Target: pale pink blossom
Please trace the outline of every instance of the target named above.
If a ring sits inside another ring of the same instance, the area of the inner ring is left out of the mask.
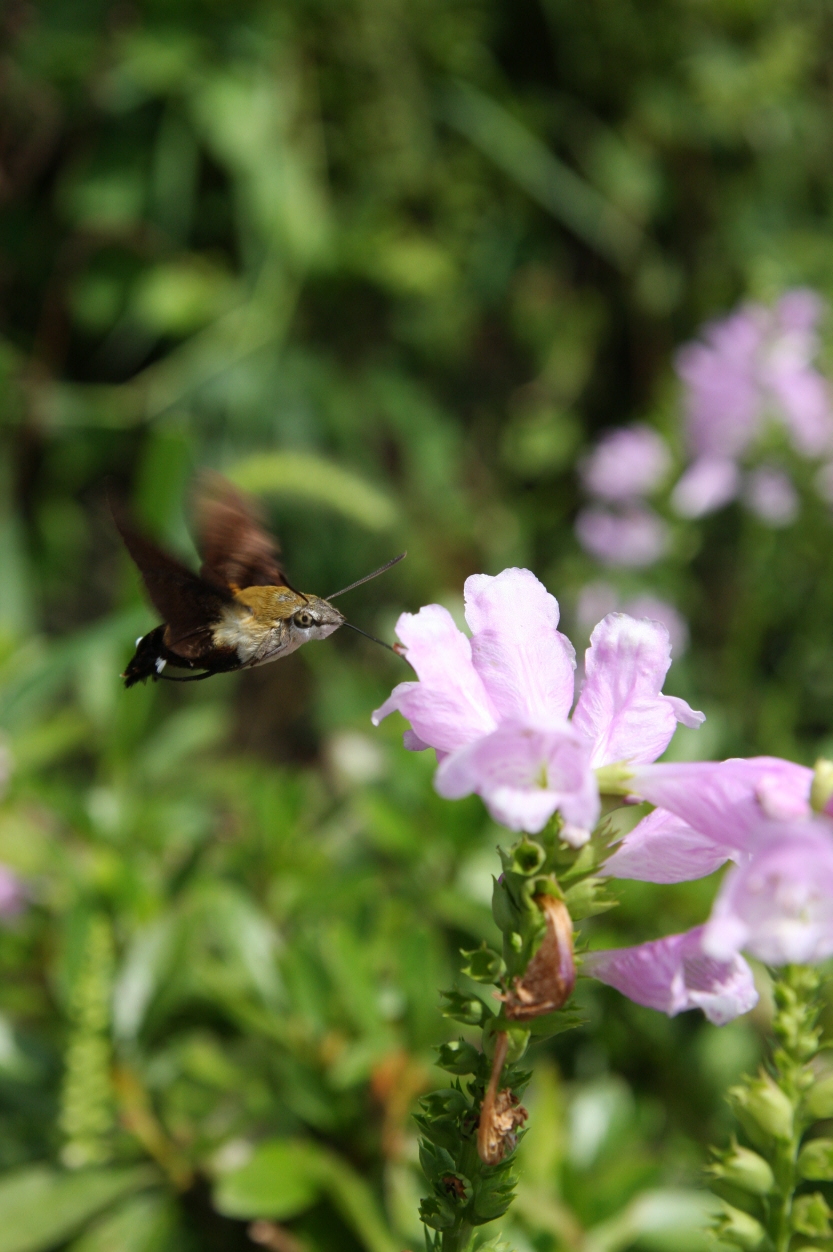
[[[644,594],[626,600],[622,606],[622,612],[636,619],[647,619],[661,623],[668,631],[671,648],[672,658],[679,658],[686,652],[689,641],[689,633],[688,624],[680,612],[669,602],[650,594]]]
[[[764,757],[713,762],[668,763],[634,768],[631,784],[638,796],[658,806],[615,846],[602,871],[609,876],[668,883],[706,877],[729,859],[739,861],[759,847],[759,829],[767,822],[789,822],[812,817],[809,800],[813,774],[808,768],[777,758]]]
[[[724,960],[718,960],[703,949],[704,927],[699,927],[689,931],[632,947],[587,953],[582,959],[582,972],[615,988],[635,1002],[673,1016],[690,1009],[700,1008],[712,1023],[723,1024],[752,1009],[758,999],[751,970],[743,958],[734,952]]]
[[[811,817],[810,796],[813,774],[809,768],[779,758],[759,757],[746,759],[730,759],[723,762],[694,762],[649,764],[634,768],[630,786],[637,795],[674,814],[714,844],[725,846],[728,855],[735,852],[752,852],[757,845],[757,831],[765,821],[788,821]]]
[[[649,593],[637,595],[622,602],[616,589],[609,583],[600,580],[585,584],[579,593],[575,611],[576,626],[588,632],[602,617],[617,610],[637,619],[645,618],[661,623],[668,630],[673,658],[678,658],[684,654],[688,646],[689,634],[687,621],[671,603]]]
[[[659,515],[645,505],[632,504],[616,511],[593,505],[581,510],[575,519],[575,532],[580,543],[587,552],[602,563],[612,566],[641,567],[653,564],[666,553],[669,541],[667,525]]]
[[[734,460],[743,453],[758,433],[761,413],[761,399],[759,379],[759,361],[767,330],[765,311],[752,305],[705,326],[701,339],[685,345],[677,354],[676,369],[685,386],[684,396],[687,439],[694,456],[718,460]]]
[[[623,614],[611,614],[594,629],[585,658],[585,680],[571,723],[593,744],[592,761],[593,767],[624,760],[637,764],[652,762],[663,753],[672,737],[678,721],[692,728],[702,725],[704,714],[691,710],[685,701],[662,694],[661,688],[671,662],[668,631],[658,623],[633,619]]]
[[[833,822],[811,810],[812,770],[778,758],[763,757],[744,760],[638,766],[633,772],[632,785],[639,795],[660,806],[616,846],[604,869],[605,874],[661,882],[682,881],[712,872],[725,859],[737,862],[722,883],[703,933],[703,949],[708,955],[725,962],[743,950],[770,964],[821,960],[833,955]]]
[[[608,501],[621,502],[635,500],[651,493],[661,485],[670,470],[671,459],[667,444],[657,431],[644,424],[635,424],[628,427],[617,428],[605,434],[579,467],[585,489],[589,494]]]
[[[727,875],[717,896],[704,933],[704,949],[718,959],[726,959],[743,949],[769,964],[817,962],[833,955],[833,830],[825,819],[804,820],[799,822],[762,825],[757,832],[758,848]]]
[[[662,684],[670,664],[669,634],[661,624],[611,613],[594,629],[586,656],[586,678],[571,722],[567,720],[574,696],[574,649],[558,628],[559,605],[529,570],[509,569],[494,577],[475,575],[465,582],[465,608],[471,639],[458,630],[447,611],[434,604],[400,618],[396,629],[419,680],[399,684],[373,716],[374,725],[396,709],[412,723],[408,748],[434,747],[441,758],[435,781],[439,793],[450,798],[479,793],[495,819],[515,830],[540,831],[556,810],[564,817],[563,837],[577,845],[587,840],[601,809],[593,767],[624,759],[639,763],[654,760],[668,745],[678,721],[697,726],[704,719],[682,700],[662,694]]]
[[[656,808],[646,817],[620,842],[615,845],[601,872],[610,877],[666,884],[694,880],[711,874],[731,858],[739,856],[723,843],[717,843],[669,810]]]
[[[817,294],[801,289],[786,293],[773,309],[751,303],[705,328],[701,339],[685,345],[677,355],[677,372],[685,386],[685,405],[688,443],[695,457],[737,459],[743,455],[759,435],[767,417],[782,423],[800,456],[818,456],[833,443],[833,416],[827,384],[812,362],[820,349],[816,326],[824,306]]]
[[[749,473],[744,484],[743,499],[748,509],[767,525],[774,528],[780,528],[790,525],[797,517],[800,506],[798,494],[789,476],[781,470],[768,466],[762,466]]]
[[[695,519],[722,508],[736,497],[740,488],[741,476],[737,464],[732,459],[701,456],[686,469],[674,487],[670,500],[672,507],[680,517]]]
[[[831,448],[833,440],[833,426],[830,397],[826,381],[812,364],[820,345],[816,327],[824,308],[824,303],[816,293],[804,288],[785,293],[773,312],[771,337],[766,346],[761,366],[761,386],[768,392],[770,401],[787,428],[796,450],[805,457],[814,457]]]

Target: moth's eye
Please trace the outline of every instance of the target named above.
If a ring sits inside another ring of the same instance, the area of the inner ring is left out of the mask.
[[[297,626],[302,629],[307,629],[314,625],[314,617],[307,611],[303,610],[295,614],[294,621]]]

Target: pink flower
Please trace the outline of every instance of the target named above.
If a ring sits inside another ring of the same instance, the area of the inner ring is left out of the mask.
[[[638,763],[653,761],[668,745],[678,720],[695,727],[704,719],[684,702],[662,694],[661,688],[671,660],[668,633],[660,624],[611,613],[594,629],[586,656],[586,679],[571,722],[568,718],[574,695],[574,649],[558,630],[559,604],[529,570],[506,569],[499,576],[474,575],[465,584],[466,618],[473,635],[470,640],[456,627],[447,611],[434,604],[400,618],[396,629],[419,681],[400,683],[373,716],[374,725],[396,709],[412,722],[408,748],[435,747],[441,759],[434,786],[449,799],[479,793],[495,820],[516,830],[540,831],[556,810],[564,817],[563,836],[578,846],[586,840],[601,810],[593,766],[625,759]]]
[[[774,310],[772,336],[761,365],[761,381],[787,428],[797,451],[805,457],[817,456],[830,447],[833,434],[830,399],[825,378],[813,367],[812,362],[820,349],[816,325],[824,309],[823,301],[813,291],[798,289],[785,294]]]
[[[575,610],[575,620],[580,629],[587,631],[604,616],[619,609],[628,616],[638,619],[646,618],[660,623],[668,630],[673,657],[678,658],[685,653],[689,640],[688,624],[685,619],[672,604],[651,594],[638,595],[621,603],[619,595],[613,586],[603,581],[595,581],[584,585],[579,594]]]
[[[743,949],[770,964],[821,960],[833,954],[833,821],[813,813],[809,802],[813,773],[808,768],[777,758],[760,757],[747,760],[642,766],[633,770],[633,789],[659,806],[616,846],[603,871],[608,875],[660,882],[680,881],[712,872],[726,858],[738,862],[724,879],[703,932],[703,951],[716,960],[729,961]]]
[[[782,471],[769,466],[761,466],[750,473],[747,478],[743,495],[745,505],[764,523],[774,528],[785,527],[794,521],[799,511],[799,498],[791,479]]]
[[[677,371],[686,388],[685,397],[688,441],[696,456],[736,459],[744,453],[758,435],[767,413],[782,421],[799,455],[815,457],[831,446],[833,427],[830,398],[824,378],[811,364],[820,347],[816,327],[824,305],[815,293],[800,289],[786,293],[773,310],[753,303],[706,327],[703,338],[681,348],[677,358]]]
[[[692,519],[704,516],[723,507],[735,498],[740,486],[740,473],[735,462],[729,458],[703,457],[697,459],[686,469],[676,484],[671,495],[671,505],[679,516]]]
[[[702,339],[685,345],[678,353],[676,363],[677,373],[685,385],[685,408],[688,442],[695,456],[721,460],[733,460],[744,452],[758,432],[761,408],[758,363],[766,332],[765,312],[756,306],[744,308],[705,327]]]
[[[600,507],[589,507],[580,511],[575,520],[576,535],[583,548],[600,562],[613,566],[639,567],[653,564],[665,554],[668,544],[668,533],[666,524],[654,511],[643,505],[632,505],[616,512]]]
[[[757,831],[765,821],[791,821],[812,816],[809,801],[813,773],[810,769],[779,758],[760,757],[747,759],[732,759],[722,762],[692,762],[640,766],[633,771],[632,788],[636,794],[675,815],[712,844],[725,846],[727,854],[753,851],[757,845]],[[639,830],[638,825],[621,846]]]
[[[741,860],[759,845],[759,831],[763,823],[802,820],[811,816],[809,800],[812,770],[778,758],[763,757],[715,762],[674,763],[643,766],[633,771],[632,786],[637,795],[659,806],[616,845],[603,870],[607,876],[666,883],[685,881],[707,876],[728,860]]]
[[[640,619],[646,618],[661,623],[668,631],[671,648],[672,657],[679,658],[686,652],[689,641],[689,631],[687,621],[671,603],[650,594],[643,594],[627,600],[622,607],[622,611],[633,618]]]
[[[634,500],[651,493],[660,485],[670,470],[670,453],[665,440],[651,427],[641,424],[635,424],[629,427],[615,429],[604,435],[580,467],[581,476],[587,493],[603,499],[616,502]]]
[[[805,457],[819,456],[833,449],[833,409],[827,383],[812,363],[820,348],[816,325],[824,306],[814,292],[800,289],[786,293],[773,310],[753,303],[706,327],[701,339],[684,346],[677,355],[677,372],[684,385],[687,434],[694,461],[673,489],[672,505],[681,516],[699,517],[722,506],[737,495],[739,478],[736,462],[747,453],[770,419],[782,424],[798,454]],[[752,477],[746,491],[748,506],[770,525],[786,525],[797,513],[798,499],[787,477],[770,470]]]
[[[703,945],[704,927],[698,927],[686,933],[674,935],[633,947],[588,953],[583,958],[581,971],[615,988],[634,1001],[672,1016],[689,1009],[700,1008],[711,1022],[721,1025],[753,1008],[758,999],[751,970],[743,958],[734,953],[722,961],[708,954]]]
[[[734,855],[723,843],[716,843],[674,814],[658,807],[646,817],[619,843],[615,845],[613,853],[606,861],[602,872],[605,876],[665,884],[692,880],[710,875]]]
[[[743,948],[762,961],[773,964],[816,962],[833,955],[833,831],[828,821],[817,819],[794,823],[764,826],[757,831],[760,847],[728,874],[714,903],[711,917],[704,930],[704,949],[717,959],[726,959]]]

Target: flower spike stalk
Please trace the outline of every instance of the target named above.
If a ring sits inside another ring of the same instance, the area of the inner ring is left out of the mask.
[[[606,853],[607,827],[596,832],[584,849],[575,849],[563,840],[560,820],[555,818],[538,837],[523,836],[506,852],[500,851],[503,872],[494,884],[493,915],[503,937],[501,953],[483,945],[464,954],[467,983],[493,987],[492,996],[484,997],[472,990],[445,992],[445,1015],[463,1026],[467,1033],[439,1048],[439,1066],[455,1077],[451,1086],[424,1098],[417,1120],[422,1134],[420,1159],[431,1189],[420,1208],[430,1252],[463,1252],[470,1247],[475,1228],[501,1216],[511,1204],[515,1182],[513,1155],[528,1116],[520,1100],[530,1075],[520,1064],[530,1040],[550,1036],[580,1024],[569,1002],[574,986],[573,921],[612,906],[595,871]],[[480,1034],[480,1047],[470,1038],[476,1029]]]
[[[754,1077],[746,1076],[728,1095],[746,1145],[733,1138],[729,1149],[715,1152],[709,1170],[712,1188],[725,1204],[716,1232],[725,1243],[754,1252],[795,1252],[833,1246],[833,1213],[815,1183],[833,1181],[833,1139],[807,1136],[817,1122],[833,1116],[833,1076],[820,1076],[817,1060],[821,1033],[816,1021],[823,1005],[820,975],[810,966],[785,965],[774,987],[776,1010],[773,1027],[777,1042],[769,1066]]]

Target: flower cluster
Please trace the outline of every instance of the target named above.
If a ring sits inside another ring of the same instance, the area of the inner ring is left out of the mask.
[[[817,961],[833,953],[833,780],[788,761],[767,757],[719,762],[655,763],[669,743],[678,722],[694,728],[705,719],[682,700],[661,692],[670,661],[669,632],[658,622],[612,612],[595,627],[586,655],[584,682],[574,706],[574,650],[558,628],[559,605],[529,570],[509,569],[494,577],[475,575],[465,582],[466,618],[472,638],[460,631],[446,609],[434,604],[400,617],[396,630],[419,681],[400,683],[373,717],[375,724],[397,709],[412,723],[404,742],[412,751],[434,747],[439,763],[434,786],[446,799],[479,793],[495,820],[517,831],[540,832],[557,813],[561,840],[581,848],[600,817],[602,794],[649,802],[655,806],[610,852],[600,872],[607,877],[668,884],[703,877],[731,860],[708,921],[692,930],[633,947],[586,954],[581,971],[611,985],[638,1002],[673,1014],[698,1006],[717,1024],[750,1010],[758,998],[743,951],[771,964]]]
[[[718,509],[739,496],[762,521],[774,527],[790,524],[798,512],[798,498],[791,480],[781,467],[764,463],[744,473],[741,464],[772,423],[784,430],[795,451],[804,458],[829,457],[833,451],[833,411],[827,384],[813,364],[819,348],[816,326],[824,305],[814,292],[799,289],[786,293],[773,309],[751,303],[705,328],[702,338],[681,348],[675,365],[685,390],[686,439],[692,460],[672,491],[671,505],[680,516],[694,518]],[[821,489],[827,480],[822,472]]]
[[[798,514],[800,497],[785,467],[765,452],[771,434],[780,432],[800,458],[820,461],[815,481],[820,497],[833,504],[833,403],[826,380],[814,363],[820,350],[817,327],[824,305],[813,291],[798,289],[787,292],[773,308],[751,302],[705,327],[700,337],[680,348],[675,367],[683,386],[684,434],[687,464],[670,492],[670,509],[680,518],[694,519],[718,510],[737,498],[764,523],[775,528],[789,525]],[[575,523],[576,536],[585,551],[607,567],[645,567],[653,564],[669,551],[669,525],[647,501],[668,481],[671,469],[670,449],[658,432],[642,423],[607,432],[578,468],[582,484],[592,502],[579,511]]]
[[[640,567],[652,564],[665,553],[668,543],[667,525],[645,500],[667,480],[671,465],[670,452],[664,440],[654,429],[642,424],[614,430],[605,435],[581,465],[580,472],[584,488],[594,501],[578,513],[575,526],[577,536],[584,549],[602,563],[614,566]]]

